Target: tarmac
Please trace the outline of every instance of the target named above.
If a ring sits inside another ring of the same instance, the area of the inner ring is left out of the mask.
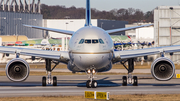
[[[13,82],[9,80],[6,76],[0,76],[0,97],[12,97],[33,96],[55,96],[64,95],[68,96],[75,95],[79,95],[83,96],[84,95],[84,91],[95,91],[110,92],[110,95],[127,94],[179,94],[180,92],[180,79],[173,79],[169,81],[158,81],[154,79],[149,79],[153,76],[149,75],[137,75],[139,79],[138,81],[139,85],[137,86],[133,86],[130,84],[126,85],[128,86],[123,86],[121,85],[122,81],[122,75],[97,75],[95,80],[97,80],[98,84],[98,88],[85,88],[87,79],[88,81],[88,76],[84,75],[65,75],[67,76],[60,75],[62,76],[57,76],[58,81],[58,85],[57,86],[47,85],[46,87],[42,87],[41,84],[42,76],[29,76],[27,80],[23,82]]]
[[[104,72],[107,73],[127,73],[127,70],[125,69],[111,69],[110,71]],[[133,73],[145,73],[146,74],[151,73],[151,69],[134,69]],[[67,69],[62,69],[56,68],[52,71],[55,72],[70,72],[68,73],[73,72]],[[30,71],[39,72],[46,72],[46,69],[44,68],[39,68],[33,69],[35,68],[32,69],[31,67]],[[180,69],[176,69],[175,72],[175,74],[180,74]],[[0,68],[0,72],[5,71],[5,68]]]

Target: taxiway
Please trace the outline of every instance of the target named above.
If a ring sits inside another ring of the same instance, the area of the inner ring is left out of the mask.
[[[122,79],[122,76],[118,75],[98,75],[96,79],[98,83],[98,87],[96,88],[85,88],[87,77],[86,75],[72,75],[70,76],[57,76],[58,80],[58,86],[54,87],[50,85],[43,87],[41,86],[41,82],[42,76],[30,76],[26,81],[22,82],[12,82],[5,76],[0,76],[0,97],[7,97],[28,96],[46,96],[71,95],[84,95],[84,91],[101,91],[110,92],[110,94],[179,94],[180,90],[180,79],[173,79],[169,81],[158,81],[154,79],[152,79],[151,75],[138,75],[139,79],[139,86],[133,86],[129,84],[128,86],[121,86]]]

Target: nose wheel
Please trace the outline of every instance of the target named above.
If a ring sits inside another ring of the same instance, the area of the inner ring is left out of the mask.
[[[87,80],[86,85],[87,88],[96,88],[98,84],[96,80],[93,79],[95,78],[94,75],[96,73],[95,69],[89,69],[88,71],[87,69],[87,74],[89,74],[89,79],[91,80]]]
[[[91,80],[88,80],[86,83],[86,87],[89,88],[96,88],[97,86],[97,81],[93,80],[91,83]]]
[[[86,87],[89,88],[91,88],[91,81],[89,79],[86,83]]]

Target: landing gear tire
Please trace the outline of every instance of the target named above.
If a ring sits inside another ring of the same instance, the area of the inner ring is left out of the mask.
[[[57,77],[55,75],[53,78],[53,86],[57,86]]]
[[[42,77],[42,86],[46,86],[46,77]]]
[[[91,87],[92,85],[92,88],[96,88],[97,86],[97,81],[93,80],[92,83]]]
[[[124,76],[122,78],[122,86],[127,86],[127,78],[128,77]]]
[[[91,88],[91,81],[89,79],[86,83],[86,87],[89,88]]]
[[[133,76],[133,86],[138,86],[138,80],[137,76]]]

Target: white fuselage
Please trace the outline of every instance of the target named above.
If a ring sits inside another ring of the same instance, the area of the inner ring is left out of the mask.
[[[88,26],[80,29],[76,32],[75,32],[70,40],[69,45],[70,59],[79,69],[84,70],[91,69],[89,68],[101,69],[107,66],[112,63],[111,62],[113,57],[113,42],[109,34],[102,29],[97,27],[92,26]]]

